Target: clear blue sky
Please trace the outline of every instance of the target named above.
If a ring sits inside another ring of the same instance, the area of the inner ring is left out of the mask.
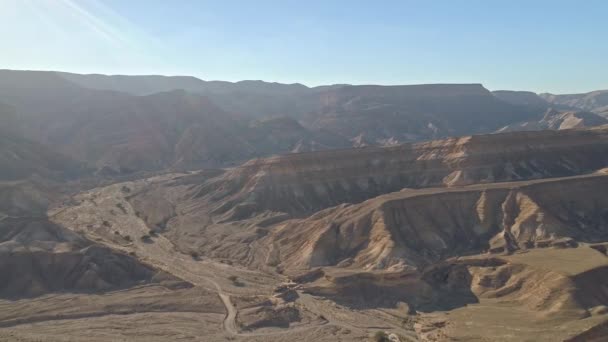
[[[253,79],[312,85],[339,83],[413,84],[422,83],[482,83],[489,89],[511,89],[561,93],[583,92],[598,89],[608,89],[608,1],[533,1],[485,1],[449,0],[441,1],[275,0],[206,1],[200,0],[0,0],[0,68],[71,71],[81,73],[191,75],[207,80],[218,79],[231,81]]]

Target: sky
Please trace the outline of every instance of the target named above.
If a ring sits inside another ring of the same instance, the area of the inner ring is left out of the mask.
[[[190,75],[206,80],[228,80],[258,79],[287,83],[299,82],[311,86],[340,83],[365,84],[479,83],[492,90],[505,89],[560,93],[576,93],[608,88],[608,0],[571,1],[517,0],[400,1],[382,0],[297,0],[216,0],[0,0],[0,69],[54,70],[80,73]]]

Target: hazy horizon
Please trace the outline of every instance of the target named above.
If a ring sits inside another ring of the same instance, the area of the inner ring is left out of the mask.
[[[0,30],[5,38],[1,68],[20,70],[53,70],[83,74],[192,76],[205,80],[239,81],[250,80],[285,83],[300,83],[311,87],[330,84],[372,84],[391,85],[447,83],[481,83],[489,90],[522,90],[540,93],[573,94],[608,88],[608,70],[603,67],[608,45],[600,44],[608,30],[602,16],[608,9],[608,2],[586,1],[585,7],[566,1],[548,1],[496,3],[473,1],[458,3],[403,1],[388,1],[378,4],[354,1],[320,2],[272,1],[244,2],[182,1],[176,4],[155,1],[41,0],[36,1],[6,0],[0,3]]]
[[[260,81],[268,83],[272,83],[288,85],[300,85],[311,88],[335,85],[356,86],[405,86],[428,85],[438,85],[442,84],[449,85],[478,84],[490,91],[530,91],[538,94],[569,95],[582,94],[597,91],[603,91],[608,89],[594,89],[588,92],[572,93],[555,93],[544,91],[537,91],[537,92],[525,89],[491,89],[481,82],[457,83],[438,82],[434,83],[423,83],[407,84],[403,83],[395,84],[367,83],[350,83],[336,82],[324,84],[314,85],[305,84],[301,82],[295,82],[289,83],[272,81],[261,79],[244,79],[233,81],[218,79],[205,79],[192,75],[176,75],[154,74],[109,74],[93,72],[89,73],[80,73],[62,70],[21,69],[0,69],[1,70],[18,71],[29,72],[27,71],[38,72],[49,72],[64,73],[89,76],[90,75],[98,75],[112,77],[119,77],[123,76],[130,77],[193,77],[205,82],[224,82],[235,83],[253,81]]]

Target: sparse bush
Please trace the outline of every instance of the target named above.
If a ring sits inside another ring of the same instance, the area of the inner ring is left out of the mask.
[[[114,231],[115,236],[116,235],[120,235],[120,232],[118,231]]]
[[[231,281],[232,281],[233,286],[241,287],[245,286],[245,283],[238,280],[238,277],[234,275],[232,275],[227,278]]]
[[[158,234],[156,230],[154,229],[150,229],[149,231],[149,235],[153,237],[156,237]]]
[[[130,193],[131,191],[131,189],[130,188],[126,186],[122,186],[121,191],[124,193]]]
[[[402,322],[403,327],[409,330],[414,329],[414,325],[416,321],[415,318],[411,317],[408,316],[403,319]]]
[[[131,235],[126,235],[125,237],[124,235],[124,239],[129,242],[133,241],[131,240],[133,239],[129,236]]]
[[[373,341],[378,342],[390,342],[390,341],[387,334],[383,331],[378,331],[374,334]]]
[[[200,256],[199,257],[199,253],[195,251],[191,251],[190,254],[193,259],[198,260]]]
[[[140,240],[145,243],[151,243],[152,241],[151,236],[147,234],[142,236],[141,236]]]
[[[112,224],[109,222],[104,220],[102,223],[103,226],[108,227],[112,227]]]
[[[407,314],[410,315],[416,315],[417,313],[417,311],[414,304],[408,304],[408,309]]]
[[[117,203],[116,206],[118,208],[124,213],[122,214],[127,214],[127,210],[126,209],[123,205],[122,203]]]

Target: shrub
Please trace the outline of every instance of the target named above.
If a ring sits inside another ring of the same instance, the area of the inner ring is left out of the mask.
[[[232,281],[233,285],[234,286],[241,287],[245,286],[245,283],[238,280],[238,277],[234,275],[232,275],[227,278],[231,281]]]
[[[376,342],[390,342],[390,341],[387,334],[383,331],[377,331],[374,335],[374,336],[373,340]]]
[[[126,209],[122,203],[117,203],[116,206],[119,209],[124,213],[122,214],[127,214],[127,210]]]

